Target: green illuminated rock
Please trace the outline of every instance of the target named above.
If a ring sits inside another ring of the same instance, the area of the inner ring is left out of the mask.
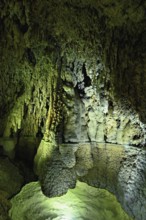
[[[146,5],[144,1],[121,1],[109,0],[97,1],[93,0],[79,1],[75,0],[71,1],[64,0],[60,1],[42,1],[38,0],[32,3],[25,1],[23,2],[10,0],[6,2],[2,1],[0,12],[1,25],[0,30],[1,41],[0,46],[1,57],[0,66],[1,75],[0,82],[0,107],[1,111],[0,120],[1,124],[0,131],[0,136],[5,137],[41,137],[45,134],[46,128],[45,127],[49,112],[53,114],[55,124],[59,120],[57,114],[63,113],[63,140],[67,142],[92,141],[106,141],[112,143],[141,145],[145,143],[145,108],[146,110],[144,91],[146,90],[145,63],[146,56],[145,51],[145,12]],[[58,103],[63,100],[64,104],[60,110],[51,106],[51,89],[57,81],[58,76],[61,77],[62,91],[58,91],[58,86],[52,90],[57,90],[60,98],[55,99],[56,93],[53,100]],[[59,73],[59,75],[56,74],[56,66]]]
[[[9,215],[8,217],[8,212],[11,206],[11,205],[10,201],[7,200],[8,196],[9,195],[5,192],[0,190],[0,220],[10,220]]]
[[[116,194],[124,208],[138,220],[146,220],[145,201],[145,153],[141,150],[146,143],[146,50],[146,1],[130,0],[126,1],[116,0],[37,0],[33,1],[23,0],[1,0],[0,5],[0,125],[0,152],[12,159],[19,159],[24,160],[32,164],[35,156],[35,172],[40,178],[42,189],[46,190],[46,195],[61,194],[65,192],[68,187],[73,187],[77,177],[85,177],[84,180],[93,184],[93,176],[96,187],[101,186],[106,189],[107,183],[114,188],[116,184],[121,184]],[[106,152],[100,149],[93,151],[89,148],[84,146],[84,143],[104,143],[116,144],[118,150],[114,151],[115,158],[110,152],[110,147]],[[122,166],[115,167],[119,157],[120,145],[131,145],[135,147],[134,155],[128,154],[127,158],[121,157]],[[72,149],[63,149],[66,144],[81,143],[81,147]],[[63,181],[65,170],[68,175],[65,186],[58,187]],[[97,154],[101,156],[98,161],[98,166],[94,167]],[[120,177],[115,171],[120,167]],[[127,174],[128,172],[128,186],[126,190]],[[2,171],[1,179],[6,176]],[[12,176],[12,186],[15,181]],[[107,171],[106,176],[103,171]]]
[[[8,197],[10,197],[15,194],[19,192],[23,184],[24,180],[17,167],[12,163],[7,159],[9,158],[2,158],[1,156],[0,161],[0,190],[5,191],[8,195]]]
[[[124,212],[114,196],[108,192],[104,190],[100,190],[93,187],[91,187],[84,183],[78,182],[76,188],[72,190],[69,190],[67,194],[63,196],[49,199],[42,194],[40,186],[38,182],[32,182],[23,187],[20,193],[14,197],[11,201],[12,207],[9,213],[12,220],[26,220],[24,219],[31,220],[33,219],[38,220],[54,219],[63,220],[91,220],[95,219],[96,220],[130,220],[126,213]]]
[[[10,220],[10,218],[8,216],[8,212],[11,206],[10,201],[9,199],[14,195],[19,192],[23,184],[24,180],[18,169],[13,163],[9,161],[9,159],[4,157],[0,157],[0,220]]]
[[[59,153],[56,153],[51,161],[47,163],[45,168],[43,171],[43,177],[41,177],[41,186],[42,190],[46,196],[50,197],[59,196],[67,192],[68,188],[73,188],[78,180],[85,182],[92,186],[99,188],[106,189],[115,195],[117,199],[121,204],[124,210],[133,218],[138,220],[142,220],[146,218],[145,200],[146,198],[145,190],[146,180],[146,164],[145,160],[146,156],[146,149],[135,148],[131,146],[126,146],[92,142],[94,143],[84,143],[68,144],[64,144],[59,147]]]

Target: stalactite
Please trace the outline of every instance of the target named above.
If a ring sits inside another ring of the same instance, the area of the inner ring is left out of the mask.
[[[57,146],[56,136],[57,128],[60,125],[62,117],[62,112],[61,110],[63,106],[62,104],[61,89],[62,91],[61,73],[61,69],[59,72],[59,68],[55,67],[52,66],[50,74],[49,83],[49,95],[50,93],[49,109],[47,115],[46,123],[46,127],[43,139],[42,140],[38,149],[35,159],[35,169],[37,174],[41,175],[43,170],[46,163],[46,161],[51,160],[53,153]]]

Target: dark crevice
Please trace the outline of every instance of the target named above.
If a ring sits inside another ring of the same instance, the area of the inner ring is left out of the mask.
[[[89,76],[87,74],[85,63],[84,65],[83,63],[82,72],[84,76],[84,86],[87,87],[91,86],[91,80]]]
[[[24,34],[27,32],[29,27],[28,24],[24,23],[26,24],[21,24],[21,23],[17,16],[15,14],[13,17],[13,20],[16,25],[20,31]]]
[[[36,64],[36,60],[35,56],[33,52],[30,48],[26,48],[25,52],[25,56],[27,59],[29,63],[31,63],[34,67]]]

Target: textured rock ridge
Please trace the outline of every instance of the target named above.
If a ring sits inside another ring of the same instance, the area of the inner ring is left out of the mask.
[[[64,113],[64,133],[63,137],[66,142],[70,141],[85,140],[99,141],[107,140],[107,142],[139,145],[145,143],[144,134],[145,136],[145,98],[143,94],[145,90],[145,24],[145,12],[146,4],[142,1],[139,5],[137,1],[122,2],[111,0],[106,0],[97,2],[93,0],[89,1],[45,1],[41,2],[37,1],[33,2],[12,0],[14,1],[1,2],[0,8],[1,12],[1,25],[0,32],[1,40],[0,49],[2,58],[0,64],[1,77],[0,80],[1,87],[0,114],[1,125],[0,132],[0,137],[16,137],[20,146],[19,137],[42,137],[46,130],[45,126],[50,104],[50,87],[53,83],[51,79],[60,59],[62,63],[60,71],[63,85],[63,93],[66,110]],[[92,118],[97,118],[94,122]],[[78,122],[79,126],[75,126]],[[34,147],[36,150],[36,143]]]
[[[33,182],[28,184],[22,188],[21,192],[17,195],[11,200],[12,206],[11,210],[10,210],[9,214],[12,220],[16,220],[32,219],[43,220],[47,219],[64,220],[70,220],[83,219],[89,220],[93,219],[100,220],[102,219],[107,220],[118,220],[116,219],[125,220],[131,220],[131,218],[127,216],[124,212],[114,196],[105,190],[97,189],[86,184],[78,181],[75,189],[69,190],[67,194],[63,196],[54,198],[48,198],[43,195],[41,191],[40,184],[37,182]]]
[[[42,189],[45,195],[51,197],[64,194],[70,188],[75,188],[76,180],[78,179],[87,183],[92,186],[99,188],[104,188],[115,194],[118,200],[129,215],[135,219],[142,220],[146,219],[145,204],[145,188],[146,180],[145,176],[146,172],[146,164],[145,160],[146,156],[146,152],[145,149],[139,149],[129,146],[106,144],[102,143],[98,144],[94,143],[90,143],[71,144],[61,145],[59,149],[60,155],[55,154],[52,161],[46,164],[46,169],[43,173],[43,177],[41,180]]]
[[[10,198],[19,192],[21,188],[24,183],[24,179],[19,170],[18,167],[13,164],[8,158],[0,156],[0,220],[10,220],[9,215],[8,217],[8,212],[11,207]]]
[[[20,158],[32,163],[35,159],[35,170],[40,179],[43,192],[49,196],[59,195],[74,187],[77,178],[97,187],[106,188],[115,194],[126,211],[137,220],[145,220],[145,152],[144,148],[146,141],[146,99],[145,95],[146,87],[146,2],[133,0],[126,1],[116,0],[51,0],[37,1],[1,0],[0,5],[0,122],[0,151],[11,159]],[[121,145],[131,145],[135,147],[125,148]],[[112,149],[110,144],[117,144]],[[67,174],[66,179],[61,179]],[[100,142],[104,143],[101,148]]]

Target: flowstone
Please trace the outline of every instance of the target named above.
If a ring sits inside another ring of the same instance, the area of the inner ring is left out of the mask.
[[[12,220],[33,220],[31,219],[40,220],[52,219],[57,220],[94,220],[92,219],[99,220],[131,220],[131,218],[124,212],[114,196],[105,190],[97,189],[86,184],[85,183],[77,182],[76,188],[68,191],[67,194],[60,197],[52,198],[48,198],[43,195],[40,186],[39,182],[33,182],[24,186],[19,194],[14,197],[11,201],[12,205],[9,215]]]
[[[10,162],[8,158],[2,157],[0,159],[0,190],[5,191],[8,195],[8,197],[10,197],[15,194],[19,192],[24,182],[24,180],[22,176],[19,171],[19,170],[14,164]]]
[[[11,206],[10,199],[11,197],[19,192],[24,182],[24,180],[22,176],[19,172],[19,169],[7,158],[3,156],[3,158],[1,155],[0,160],[0,220],[10,220],[10,218],[8,216],[8,212]]]
[[[145,202],[146,202],[145,192],[146,176],[146,164],[145,160],[146,156],[146,150],[144,149],[135,148],[131,146],[114,145],[112,144],[98,143],[90,143],[64,144],[59,146],[59,152],[56,151],[55,155],[52,159],[52,161],[47,163],[42,175],[41,182],[41,186],[43,191],[46,196],[50,197],[59,196],[67,192],[69,188],[75,187],[76,181],[79,180],[87,183],[91,186],[108,190],[115,195],[123,208],[130,216],[137,220],[145,220],[146,218]]]

